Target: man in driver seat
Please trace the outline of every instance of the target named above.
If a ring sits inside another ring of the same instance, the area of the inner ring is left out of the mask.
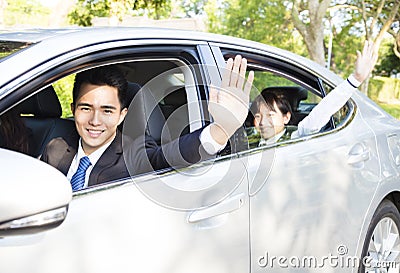
[[[246,82],[245,77],[247,60],[238,55],[233,59],[228,60],[225,74],[222,80],[221,89],[211,88],[210,93],[209,111],[213,118],[213,122],[201,129],[183,136],[178,139],[159,147],[151,136],[146,135],[143,142],[127,141],[132,144],[127,149],[122,147],[124,138],[117,128],[125,118],[128,112],[126,101],[127,80],[119,70],[109,67],[101,67],[81,72],[76,77],[73,90],[73,100],[71,108],[79,136],[74,136],[54,139],[50,141],[42,155],[41,159],[63,172],[71,182],[74,191],[87,187],[127,177],[138,173],[175,166],[186,166],[214,156],[225,147],[229,139],[242,124],[246,118],[248,110],[249,95],[254,75],[251,71]]]

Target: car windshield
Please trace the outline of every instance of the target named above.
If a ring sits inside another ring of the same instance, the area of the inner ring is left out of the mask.
[[[20,51],[26,48],[32,44],[33,43],[14,41],[1,41],[0,39],[0,63],[6,57],[10,55]]]

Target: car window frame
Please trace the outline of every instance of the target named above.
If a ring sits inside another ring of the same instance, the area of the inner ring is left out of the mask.
[[[254,63],[258,65],[263,63],[259,60],[265,60],[268,65],[272,64],[272,67],[266,67],[268,71],[273,72],[290,80],[302,86],[322,98],[327,94],[322,82],[332,88],[336,87],[332,83],[327,81],[308,68],[302,68],[300,63],[288,60],[284,57],[281,59],[275,54],[257,49],[247,48],[241,46],[219,43],[212,43],[211,45],[214,55],[220,55],[217,59],[219,68],[223,66],[222,62],[225,63],[225,56],[233,57],[234,55],[239,54],[248,59],[248,71],[252,68]],[[330,130],[322,131],[314,134],[287,140],[260,147],[251,148],[238,152],[239,156],[249,155],[249,153],[260,152],[268,149],[285,146],[305,141],[309,139],[323,136],[327,134],[331,134],[346,127],[354,117],[356,112],[356,107],[355,103],[351,98],[346,102],[346,107],[349,107],[349,113],[337,127],[333,121],[333,115],[330,119]],[[300,80],[292,75],[294,74],[289,71],[295,71],[296,75],[300,75],[302,80]],[[307,83],[306,80],[311,80],[312,84]]]
[[[61,62],[55,62],[55,65],[47,68],[38,67],[23,77],[22,82],[16,79],[8,84],[15,87],[5,91],[7,94],[0,99],[0,112],[2,113],[22,102],[24,100],[42,90],[49,85],[66,76],[77,73],[81,71],[99,66],[134,61],[140,58],[139,54],[147,55],[151,54],[153,58],[175,58],[189,65],[196,65],[201,64],[205,54],[210,54],[203,51],[210,47],[204,42],[200,41],[180,41],[174,44],[175,48],[170,46],[171,40],[164,44],[160,43],[154,45],[152,40],[150,45],[133,45],[104,49],[104,45],[88,53],[85,49],[80,57],[68,58],[72,53],[66,53],[66,59]],[[200,110],[201,120],[203,127],[206,119],[203,115],[208,112],[204,109],[204,103],[203,99],[206,93],[207,83],[209,78],[208,71],[200,65],[198,69],[192,72],[196,86],[198,106],[196,108]],[[143,176],[157,174],[161,174],[176,170],[172,168],[170,168],[138,175]],[[112,184],[116,182],[124,183],[132,179],[128,177],[106,183],[108,185],[100,188],[108,188]],[[160,53],[155,57],[151,51],[158,49]],[[177,51],[187,55],[177,55]],[[187,59],[190,55],[193,59],[191,60]],[[214,60],[207,60],[208,64]],[[106,43],[110,46],[115,43]],[[132,59],[132,54],[137,55]],[[63,59],[61,55],[57,59]],[[81,50],[77,49],[78,53]],[[29,80],[24,79],[29,77]],[[100,187],[101,185],[95,187]]]

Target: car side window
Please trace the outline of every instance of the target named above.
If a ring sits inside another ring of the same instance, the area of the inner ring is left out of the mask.
[[[249,114],[245,126],[250,148],[255,148],[261,145],[272,144],[279,142],[283,142],[295,138],[291,135],[297,129],[297,125],[305,118],[320,101],[321,97],[310,91],[310,89],[299,83],[271,71],[263,70],[257,70],[255,73],[254,87],[251,92],[250,99]],[[285,114],[285,106],[281,106],[281,103],[274,104],[269,101],[269,98],[273,98],[286,101],[290,107],[290,117],[282,123],[280,115]],[[268,109],[267,113],[263,109],[261,105],[266,105]],[[272,113],[276,117],[271,117]],[[284,128],[279,127],[284,124]],[[270,115],[269,121],[267,116]],[[276,111],[272,108],[276,107]]]
[[[336,128],[337,127],[342,125],[347,119],[350,113],[350,105],[351,104],[347,103],[342,107],[341,106],[340,110],[335,113],[332,118],[333,118],[334,127]],[[323,83],[324,91],[325,89],[326,94],[329,94],[333,89],[332,87],[325,83]]]
[[[140,112],[140,117],[144,119],[147,127],[145,132],[151,136],[158,145],[165,143],[196,130],[202,127],[202,114],[198,88],[196,71],[187,60],[176,57],[144,57],[130,56],[129,59],[124,59],[118,62],[101,63],[101,66],[108,66],[117,67],[124,75],[128,82],[128,92],[127,96],[128,106],[134,97],[140,92],[145,97],[144,104],[145,113]],[[72,101],[72,91],[75,78],[80,71],[75,70],[73,73],[60,78],[46,86],[41,88],[36,92],[17,106],[19,113],[23,114],[21,118],[32,137],[28,137],[32,142],[33,156],[38,158],[42,156],[47,144],[54,138],[62,138],[68,140],[68,144],[78,142],[79,136],[75,127],[73,114],[69,108]],[[98,65],[93,64],[82,67],[86,70],[95,69]],[[135,115],[135,109],[131,107],[128,111]],[[117,128],[123,132],[124,123]],[[133,129],[138,124],[132,124]],[[0,142],[5,142],[3,137]],[[122,133],[129,133],[128,131]]]
[[[248,59],[248,70],[253,70],[255,74],[253,88],[250,95],[249,113],[244,125],[248,143],[247,147],[250,149],[262,146],[271,147],[283,142],[288,143],[292,142],[298,138],[329,131],[341,125],[348,118],[350,111],[349,104],[347,104],[338,111],[328,120],[321,120],[317,122],[313,119],[307,118],[312,111],[320,102],[325,95],[331,91],[331,88],[317,77],[298,67],[282,61],[255,53],[240,51],[234,49],[220,48],[225,60],[239,54]]]
[[[160,58],[151,60],[142,60],[140,59],[118,65],[125,75],[130,85],[134,84],[138,85],[140,90],[131,91],[130,98],[131,101],[135,93],[142,92],[146,110],[145,117],[147,124],[147,132],[156,140],[158,144],[166,143],[183,135],[193,131],[201,127],[200,108],[198,94],[193,73],[187,64],[178,59],[164,59]],[[129,109],[130,112],[136,109]]]

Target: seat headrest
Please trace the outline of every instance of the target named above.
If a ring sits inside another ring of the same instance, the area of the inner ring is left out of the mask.
[[[307,99],[308,95],[308,90],[300,86],[280,86],[278,87],[268,87],[264,89],[261,93],[262,94],[267,92],[271,92],[277,95],[278,96],[285,96],[289,103],[291,107],[293,112],[297,112],[300,101]]]
[[[132,82],[128,82],[127,91],[127,101],[126,99],[127,105],[125,106],[129,107],[129,106],[132,101],[134,97],[138,92],[141,88],[141,87],[142,86],[137,83]]]
[[[184,86],[183,87],[177,88],[175,88],[171,90],[166,92],[168,94],[163,98],[164,104],[169,105],[180,106],[186,103],[187,101],[186,94],[186,90]]]
[[[144,131],[153,137],[157,143],[161,143],[161,135],[162,129],[165,123],[165,119],[158,104],[158,101],[147,87],[142,88],[138,83],[128,82],[127,97],[127,102],[129,109],[128,114],[120,128],[122,128],[124,133],[134,139],[137,137],[142,135]]]
[[[19,109],[20,114],[30,114],[36,117],[44,118],[50,118],[61,117],[62,113],[62,109],[56,93],[52,85],[50,85],[43,90],[27,99],[20,104]]]

